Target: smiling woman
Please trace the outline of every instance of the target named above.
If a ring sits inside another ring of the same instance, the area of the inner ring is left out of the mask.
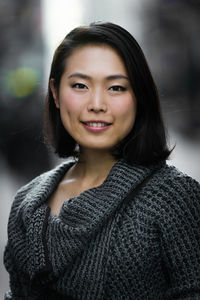
[[[56,107],[60,110],[60,114],[63,125],[65,129],[78,144],[80,148],[80,153],[97,149],[105,151],[112,151],[113,147],[125,138],[131,130],[134,123],[136,111],[136,100],[130,83],[128,77],[126,69],[122,60],[118,54],[113,48],[103,45],[88,45],[80,47],[73,52],[69,58],[62,76],[58,91],[54,86],[54,79],[50,79],[50,85],[55,103]]]
[[[8,227],[8,242],[5,250],[4,263],[10,275],[10,285],[11,291],[6,294],[5,299],[27,299],[31,300],[54,299],[100,300],[105,299],[146,299],[150,300],[177,299],[200,299],[200,185],[194,180],[173,167],[165,164],[170,152],[167,146],[165,131],[160,109],[158,93],[141,48],[133,37],[124,29],[112,23],[94,23],[87,27],[76,28],[67,35],[55,52],[50,73],[45,115],[45,136],[59,156],[68,158],[67,162],[36,178],[18,191],[11,210]]]

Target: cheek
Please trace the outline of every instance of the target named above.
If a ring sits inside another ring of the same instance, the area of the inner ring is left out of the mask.
[[[77,97],[74,95],[75,94],[69,91],[67,91],[63,94],[60,94],[60,105],[61,113],[68,112],[68,114],[75,113],[79,111],[80,109],[80,101],[78,104]]]
[[[126,97],[128,98],[123,99],[123,101],[119,101],[119,103],[117,103],[113,109],[115,110],[115,114],[119,119],[119,120],[123,121],[125,126],[128,126],[129,123],[132,128],[133,123],[134,124],[136,112],[136,101],[135,99],[131,97]]]

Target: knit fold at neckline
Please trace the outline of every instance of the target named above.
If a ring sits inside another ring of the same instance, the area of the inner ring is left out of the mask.
[[[37,274],[51,265],[51,270],[55,276],[59,276],[67,267],[73,261],[81,254],[90,242],[114,215],[130,190],[134,190],[148,176],[155,170],[160,168],[163,163],[147,167],[136,165],[129,165],[123,160],[119,160],[112,168],[105,181],[99,186],[85,191],[78,196],[72,198],[66,201],[61,208],[59,216],[49,215],[46,227],[46,231],[44,231],[44,222],[46,214],[49,210],[46,201],[51,194],[56,188],[62,178],[70,167],[72,166],[73,162],[67,162],[48,172],[40,176],[40,178],[24,198],[19,208],[19,215],[22,217],[23,223],[27,231],[25,236],[27,248],[24,255],[28,255],[26,269],[32,278]],[[37,245],[33,246],[33,241],[37,241]],[[34,225],[37,224],[37,229]]]

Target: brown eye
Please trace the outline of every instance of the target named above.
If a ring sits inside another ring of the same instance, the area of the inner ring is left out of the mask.
[[[77,89],[87,89],[87,86],[81,83],[76,83],[74,84],[70,87]]]
[[[124,87],[119,85],[114,85],[116,86],[112,86],[108,89],[115,92],[122,92],[128,90]]]

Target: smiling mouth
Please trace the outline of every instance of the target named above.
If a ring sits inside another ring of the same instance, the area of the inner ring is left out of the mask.
[[[112,123],[105,122],[101,121],[89,121],[87,122],[81,122],[86,129],[92,132],[100,132],[108,129],[111,124],[112,126]]]
[[[90,127],[106,127],[110,125],[111,125],[111,123],[97,122],[84,122],[82,123]]]

